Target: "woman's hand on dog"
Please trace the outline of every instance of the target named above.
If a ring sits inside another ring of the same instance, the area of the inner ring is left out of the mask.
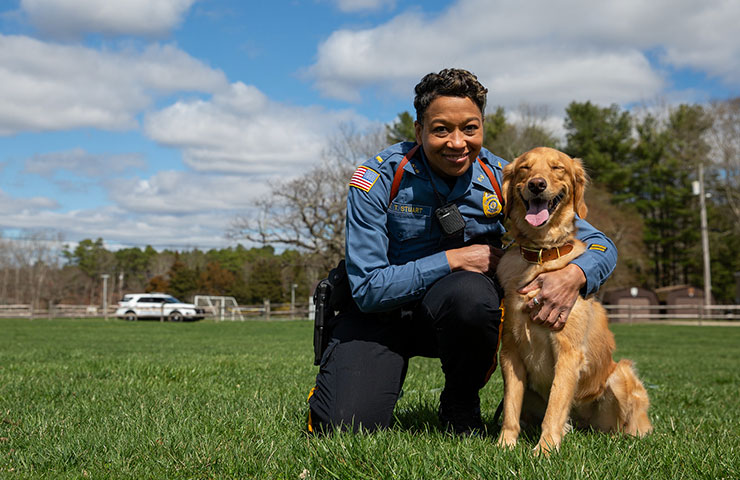
[[[526,286],[519,290],[519,293],[524,295],[535,290],[541,290],[535,298],[530,299],[527,303],[531,319],[536,323],[542,324],[554,331],[559,331],[564,327],[567,319],[579,295],[580,290],[586,284],[586,279],[582,270],[576,264],[570,264],[559,270],[542,273]]]
[[[500,259],[503,255],[504,251],[485,244],[475,244],[464,247],[445,251],[451,271],[463,270],[485,274],[495,272]]]

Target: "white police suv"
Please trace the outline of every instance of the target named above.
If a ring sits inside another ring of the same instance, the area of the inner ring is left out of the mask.
[[[197,307],[193,304],[180,302],[177,298],[170,295],[159,293],[143,293],[141,294],[126,294],[119,303],[119,307],[116,311],[116,317],[130,321],[134,321],[145,318],[156,319],[165,319],[169,321],[179,322],[185,320],[199,320],[205,317],[205,309]]]

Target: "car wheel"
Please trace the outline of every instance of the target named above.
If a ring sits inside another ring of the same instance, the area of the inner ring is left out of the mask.
[[[138,318],[135,312],[131,311],[129,311],[125,313],[124,318],[127,321],[137,321]]]
[[[183,317],[181,313],[176,311],[174,312],[172,312],[169,316],[169,321],[174,322],[181,322],[183,319]]]

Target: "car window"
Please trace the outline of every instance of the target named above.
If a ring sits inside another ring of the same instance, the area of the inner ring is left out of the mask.
[[[181,303],[177,298],[170,296],[166,297],[165,297],[164,301],[167,303]]]

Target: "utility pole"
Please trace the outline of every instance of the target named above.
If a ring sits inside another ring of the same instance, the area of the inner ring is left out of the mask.
[[[291,287],[291,318],[295,318],[295,290],[298,286],[298,285],[294,283]]]
[[[108,319],[108,291],[107,293],[108,287],[108,278],[111,276],[107,274],[102,274],[101,277],[103,280],[103,306],[104,318],[106,322]]]
[[[711,275],[710,258],[706,209],[706,195],[704,187],[704,170],[703,163],[699,163],[699,179],[694,185],[694,193],[699,195],[700,205],[700,215],[703,258],[704,292],[704,302],[705,306],[710,306],[712,302],[711,299]]]

